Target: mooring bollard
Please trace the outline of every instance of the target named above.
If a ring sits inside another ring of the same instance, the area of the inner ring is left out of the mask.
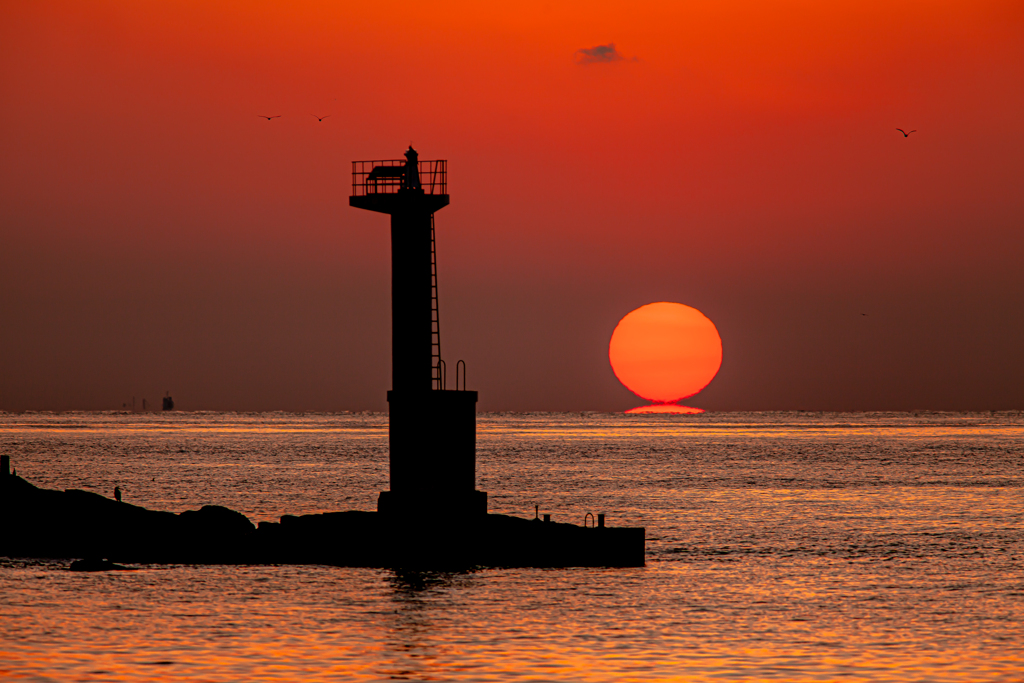
[[[0,455],[0,476],[10,476],[10,455]]]
[[[600,529],[605,527],[605,514],[600,512],[597,516],[597,525]]]

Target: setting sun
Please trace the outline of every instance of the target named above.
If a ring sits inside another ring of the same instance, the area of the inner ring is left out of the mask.
[[[722,361],[722,346],[720,337],[714,324],[698,310],[678,303],[660,302],[643,306],[629,313],[619,322],[612,335],[609,347],[609,359],[616,377],[634,393],[643,398],[662,404],[670,404],[698,393],[708,385],[718,372]]]

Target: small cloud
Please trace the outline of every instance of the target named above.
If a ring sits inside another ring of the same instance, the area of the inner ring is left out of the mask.
[[[578,64],[586,64],[609,63],[624,60],[623,56],[616,48],[614,43],[610,43],[606,45],[600,45],[590,48],[584,48],[577,50],[574,54],[574,61]]]

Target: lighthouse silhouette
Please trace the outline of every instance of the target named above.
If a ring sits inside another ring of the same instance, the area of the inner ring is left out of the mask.
[[[487,511],[487,493],[475,490],[475,416],[477,392],[465,389],[465,364],[460,361],[456,367],[454,388],[447,388],[446,365],[441,357],[434,214],[449,204],[445,160],[419,161],[417,152],[410,146],[403,160],[354,161],[350,206],[391,215],[392,291],[392,389],[386,393],[389,405],[389,460],[390,490],[379,493],[378,511],[390,515],[429,514],[484,515]]]

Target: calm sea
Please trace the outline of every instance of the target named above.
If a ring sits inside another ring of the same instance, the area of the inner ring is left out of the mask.
[[[694,416],[635,416],[586,414],[481,414],[479,421],[478,487],[490,493],[490,511],[533,517],[535,505],[558,521],[582,523],[587,512],[606,513],[609,525],[643,525],[648,533],[648,566],[637,569],[480,570],[461,573],[417,573],[325,567],[142,566],[135,572],[84,574],[68,572],[68,562],[0,559],[0,679],[39,681],[228,681],[469,680],[616,681],[792,680],[955,681],[1024,680],[1024,413],[902,414],[723,413]],[[276,520],[281,514],[375,508],[377,491],[387,488],[387,422],[380,414],[40,413],[0,415],[0,452],[9,453],[18,473],[41,487],[90,489],[109,495],[118,484],[129,502],[174,512],[216,503],[244,512],[253,521]]]

